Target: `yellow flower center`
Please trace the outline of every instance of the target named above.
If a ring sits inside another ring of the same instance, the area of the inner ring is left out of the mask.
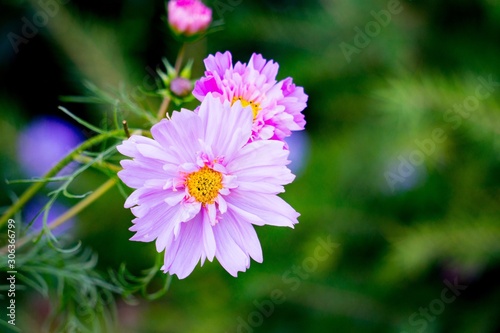
[[[244,107],[250,106],[252,107],[253,119],[255,120],[256,117],[258,113],[261,109],[259,105],[258,104],[251,101],[250,102],[240,97],[236,97],[236,95],[233,99],[232,104],[239,100],[241,103],[243,108]]]
[[[219,190],[223,188],[222,181],[222,174],[206,166],[195,172],[189,174],[186,180],[186,185],[188,189],[189,194],[193,197],[199,202],[203,204],[213,204],[218,195]]]

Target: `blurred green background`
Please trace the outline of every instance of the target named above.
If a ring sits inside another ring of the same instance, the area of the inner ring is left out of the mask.
[[[283,196],[301,215],[295,230],[272,227],[256,227],[264,252],[264,264],[252,263],[250,269],[234,279],[216,263],[207,263],[184,280],[174,278],[169,293],[159,300],[131,305],[118,301],[118,332],[429,332],[486,333],[500,332],[500,117],[500,5],[497,0],[379,1],[288,0],[278,1],[221,0],[205,2],[214,8],[214,21],[224,29],[188,47],[187,55],[195,60],[194,77],[203,75],[202,59],[217,51],[231,50],[234,60],[246,62],[254,51],[280,64],[279,80],[289,76],[309,94],[306,133],[299,158],[304,164],[293,184],[287,186]],[[19,135],[32,121],[49,114],[76,126],[82,138],[93,136],[56,108],[61,105],[95,125],[105,126],[113,105],[67,103],[60,100],[60,96],[89,94],[83,82],[90,81],[106,90],[120,87],[131,96],[138,96],[138,86],[150,91],[154,80],[150,74],[162,66],[163,55],[173,62],[180,45],[168,34],[163,1],[71,1],[57,6],[57,12],[30,37],[18,45],[17,53],[8,37],[11,32],[21,35],[26,17],[32,22],[44,1],[2,1],[0,16],[0,102],[1,178],[16,179],[28,176],[19,165]],[[117,269],[123,261],[134,273],[150,266],[154,260],[154,244],[129,242],[132,214],[123,208],[123,197],[114,189],[78,216],[72,228],[73,237],[99,254],[99,270]],[[26,291],[19,294],[18,325],[27,332],[36,332],[48,305]],[[77,194],[94,189],[106,180],[98,171],[88,171],[72,187]],[[0,203],[7,207],[14,193],[20,194],[25,186],[0,183]],[[161,100],[149,98],[138,101],[155,113]],[[375,23],[375,14],[396,8],[384,24]],[[318,252],[319,239],[337,244],[330,252]],[[68,199],[60,203],[69,207],[77,201]],[[58,132],[48,131],[47,136],[58,138]],[[132,119],[133,126],[144,125]]]

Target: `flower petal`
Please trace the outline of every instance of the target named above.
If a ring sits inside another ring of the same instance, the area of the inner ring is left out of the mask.
[[[200,261],[203,249],[203,220],[201,214],[199,214],[187,223],[182,223],[179,237],[172,242],[169,247],[166,248],[165,253],[163,271],[166,272],[177,275],[180,280],[186,277],[193,271],[196,264]]]
[[[228,204],[228,208],[238,207],[242,211],[260,217],[264,222],[264,224],[278,226],[285,226],[293,228],[294,224],[298,223],[297,218],[300,214],[295,211],[291,206],[282,199],[276,195],[265,194],[246,191],[240,191],[238,189],[231,191],[231,195],[225,198]],[[237,215],[242,216],[240,211],[233,210]],[[260,225],[260,224],[252,222],[254,224]]]
[[[232,222],[225,214],[225,218],[213,227],[214,234],[217,246],[217,248],[215,256],[227,272],[236,277],[239,271],[245,271],[249,266],[249,257],[238,245],[232,236],[228,225]]]
[[[198,139],[204,137],[204,131],[200,119],[195,113],[188,110],[182,110],[179,112],[173,112],[171,120],[164,119],[151,128],[151,132],[155,140],[157,140],[161,146],[171,154],[176,155],[176,161],[184,163],[187,162],[196,163],[196,152],[200,150]]]
[[[229,160],[235,152],[248,142],[251,133],[252,115],[251,108],[242,108],[240,103],[236,103],[232,106],[227,102],[221,103],[220,99],[208,94],[199,109],[198,113],[203,123],[203,126],[206,130],[204,140],[205,144],[211,146],[215,156],[223,156]]]
[[[260,263],[263,261],[262,251],[260,243],[254,228],[252,224],[244,221],[240,221],[232,212],[228,212],[227,216],[225,216],[227,222],[226,225],[227,229],[235,241],[242,250],[249,255],[256,261]]]
[[[202,101],[211,94],[225,102],[234,103],[235,98],[244,100],[247,104],[251,103],[258,108],[257,118],[253,119],[252,140],[282,140],[286,137],[291,135],[291,131],[302,130],[306,124],[302,112],[307,104],[307,97],[302,87],[296,87],[291,78],[287,78],[279,82],[275,81],[280,66],[272,60],[268,61],[260,54],[253,53],[247,64],[238,62],[233,66],[230,52],[225,52],[224,54],[218,53],[208,56],[205,60],[206,71],[204,76],[195,83],[193,94],[198,100]]]
[[[216,251],[216,243],[214,234],[212,226],[208,217],[208,215],[205,211],[203,214],[203,237],[204,253],[206,257],[209,261],[213,261]]]

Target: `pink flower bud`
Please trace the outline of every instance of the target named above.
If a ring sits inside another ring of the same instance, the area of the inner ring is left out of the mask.
[[[190,94],[192,90],[192,86],[191,82],[187,79],[180,77],[179,77],[172,80],[170,86],[170,90],[176,95],[180,97],[184,97]]]
[[[212,10],[206,6],[199,0],[171,0],[168,4],[168,21],[171,28],[174,32],[188,37],[202,32],[206,30],[210,24],[212,19]]]

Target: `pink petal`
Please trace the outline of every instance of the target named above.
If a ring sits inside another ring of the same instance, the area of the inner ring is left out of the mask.
[[[254,228],[252,224],[247,222],[241,221],[234,216],[232,212],[228,212],[228,214],[224,215],[224,220],[219,223],[225,223],[226,228],[232,237],[238,245],[243,251],[249,255],[256,261],[261,263],[263,260],[261,245]]]
[[[156,239],[157,248],[159,252],[165,248],[166,242],[165,237],[171,234],[175,224],[180,223],[178,218],[174,218],[179,214],[179,207],[170,207],[165,204],[161,205],[161,204],[151,208],[144,214],[140,217],[134,219],[134,225],[128,229],[137,233],[130,239],[137,241],[151,241]]]
[[[239,191],[236,189],[231,192],[231,196],[227,196],[226,200],[228,204],[228,208],[236,207],[248,213],[258,216],[268,225],[293,227],[294,224],[298,223],[297,218],[300,214],[295,211],[291,206],[282,199],[276,195],[264,194],[247,191]],[[240,212],[235,210],[235,213],[241,216]]]
[[[158,143],[153,140],[149,138],[137,135],[132,135],[129,139],[125,140],[124,140],[122,144],[117,146],[117,150],[122,154],[129,157],[136,157],[141,156],[137,149],[137,144],[148,144],[150,145],[159,147]]]
[[[209,215],[205,213],[207,212],[203,213],[203,237],[204,253],[206,257],[209,261],[212,261],[215,255],[216,250],[216,246],[215,237],[213,232],[212,225],[209,220],[207,215]]]
[[[200,260],[204,246],[203,235],[203,220],[200,214],[188,222],[181,224],[181,230],[178,238],[173,241],[165,251],[165,258],[163,269],[166,272],[177,275],[180,280],[188,276],[194,269],[196,265]]]
[[[198,139],[204,137],[204,130],[201,126],[201,122],[199,118],[194,112],[187,110],[183,110],[179,112],[173,112],[171,121],[165,119],[152,127],[151,132],[155,140],[159,142],[164,149],[175,156],[177,161],[182,163],[186,162],[190,162],[194,163],[196,160],[196,154],[200,149]]]
[[[215,56],[209,55],[204,61],[207,71],[211,71],[216,72],[219,76],[223,76],[227,70],[232,68],[232,57],[231,52],[227,51],[224,53],[217,52]]]
[[[230,231],[228,229],[228,225],[231,221],[223,220],[216,224],[213,228],[215,239],[217,246],[216,254],[215,255],[220,263],[224,268],[227,271],[232,275],[236,277],[239,271],[244,271],[249,267],[250,261],[248,256],[238,245],[231,235]]]
[[[161,179],[165,181],[172,176],[167,173],[163,171],[163,166],[160,162],[153,160],[149,160],[150,163],[140,160],[122,160],[120,163],[124,169],[118,172],[118,175],[123,182],[128,186],[132,188],[138,188],[143,186],[145,182],[151,179]]]
[[[198,113],[206,130],[204,141],[207,145],[211,146],[215,156],[223,156],[228,159],[248,141],[251,132],[252,116],[250,108],[241,109],[241,103],[237,103],[231,107],[229,102],[221,103],[220,99],[208,94],[201,105]]]

